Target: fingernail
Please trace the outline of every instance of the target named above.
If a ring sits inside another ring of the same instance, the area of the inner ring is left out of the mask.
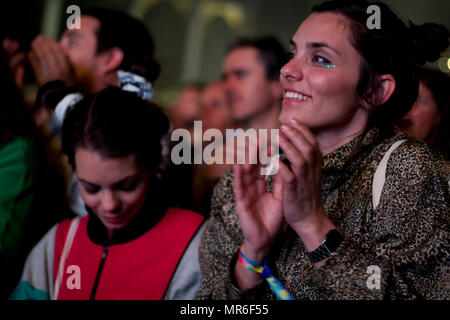
[[[284,125],[282,125],[281,128],[283,131],[290,131],[291,130],[288,126]]]

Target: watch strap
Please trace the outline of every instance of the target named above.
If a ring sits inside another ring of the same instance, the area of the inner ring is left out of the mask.
[[[314,263],[321,261],[335,254],[335,252],[340,244],[344,238],[340,232],[336,229],[332,229],[327,233],[326,238],[321,244],[318,248],[311,252],[307,252],[308,258]]]

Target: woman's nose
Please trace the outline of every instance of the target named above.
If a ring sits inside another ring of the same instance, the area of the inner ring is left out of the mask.
[[[280,73],[280,77],[288,81],[297,81],[301,80],[303,76],[301,67],[300,62],[293,59],[292,59],[281,68]]]
[[[103,211],[108,212],[117,212],[120,208],[120,201],[116,194],[112,191],[105,190],[102,199],[102,205]]]

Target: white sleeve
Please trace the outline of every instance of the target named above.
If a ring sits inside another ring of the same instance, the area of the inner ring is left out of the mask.
[[[198,230],[188,246],[181,259],[165,293],[164,300],[194,300],[201,281],[201,274],[199,262],[199,243],[206,224],[204,223]]]
[[[36,290],[48,294],[48,299],[53,296],[54,270],[54,252],[56,232],[58,227],[58,223],[49,230],[41,240],[37,243],[28,256],[26,260],[20,282],[11,296],[10,299],[35,299],[33,292]],[[26,284],[25,288],[22,287]],[[31,288],[31,291],[27,290]],[[26,289],[25,291],[21,289]]]

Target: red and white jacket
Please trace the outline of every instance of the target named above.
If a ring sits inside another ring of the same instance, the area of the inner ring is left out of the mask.
[[[68,240],[68,233],[73,219],[63,221],[50,230],[32,251],[27,259],[21,281],[11,296],[11,299],[59,299],[66,300],[105,299],[109,300],[148,299],[194,299],[201,277],[198,261],[198,248],[204,217],[191,211],[177,208],[170,208],[162,217],[152,221],[142,216],[128,226],[113,235],[111,241],[106,241],[103,226],[97,217],[92,214],[79,219],[75,232],[71,232],[72,244],[63,257],[64,246]]]

